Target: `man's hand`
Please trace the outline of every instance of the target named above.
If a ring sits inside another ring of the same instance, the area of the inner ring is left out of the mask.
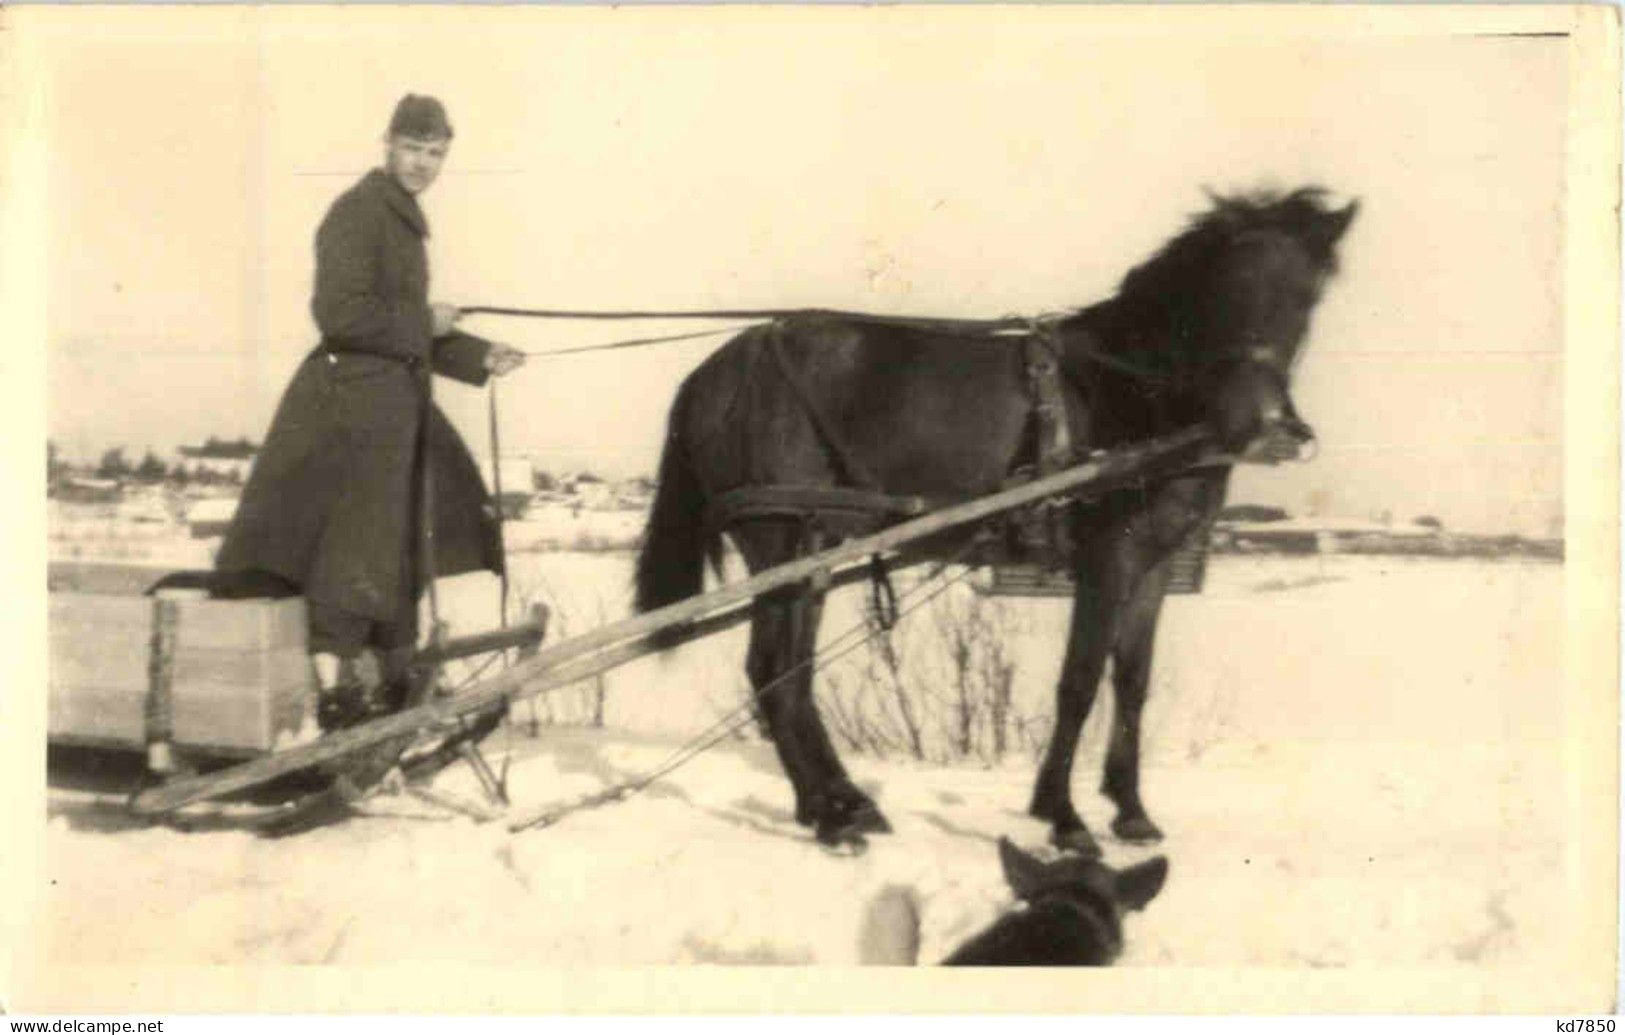
[[[437,338],[449,334],[454,328],[461,315],[461,311],[455,306],[439,303],[435,303],[430,306],[432,318],[432,336]]]
[[[524,352],[500,343],[493,343],[485,358],[486,369],[496,376],[506,375],[524,364],[527,356]]]

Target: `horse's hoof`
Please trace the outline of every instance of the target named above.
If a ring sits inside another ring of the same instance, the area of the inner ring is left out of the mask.
[[[866,799],[859,802],[842,802],[832,809],[819,824],[820,829],[828,828],[848,830],[857,834],[888,834],[894,832],[889,822],[874,803]]]
[[[821,831],[817,835],[818,844],[828,853],[837,857],[854,858],[865,854],[868,849],[868,841],[862,834],[848,831],[828,833]]]
[[[1165,835],[1145,814],[1134,815],[1116,817],[1111,826],[1112,832],[1121,841],[1132,844],[1149,844],[1161,841]]]
[[[1051,844],[1061,851],[1087,859],[1102,859],[1103,853],[1098,843],[1085,827],[1064,830],[1055,827],[1050,838]]]
[[[825,845],[831,845],[862,840],[864,834],[887,834],[892,832],[892,827],[876,805],[865,795],[854,789],[849,794],[829,797],[825,800],[813,825],[817,839]]]
[[[890,833],[890,828],[886,821],[876,813],[874,818],[864,817],[852,817],[845,821],[827,821],[818,825],[815,831],[816,840],[825,848],[834,854],[848,856],[861,855],[868,847],[867,833]]]
[[[851,822],[854,828],[861,833],[888,834],[892,833],[893,829],[889,822],[876,806],[871,803],[853,815]]]
[[[866,830],[863,822],[853,817],[828,817],[816,825],[814,835],[819,844],[836,854],[851,855],[858,854],[867,847]]]

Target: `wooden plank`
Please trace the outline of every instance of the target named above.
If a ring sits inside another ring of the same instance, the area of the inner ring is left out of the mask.
[[[429,665],[512,647],[529,647],[539,642],[545,634],[545,621],[528,621],[495,631],[451,639],[442,644],[428,646],[414,655],[412,662],[423,665]]]
[[[1168,593],[1172,595],[1196,595],[1202,592],[1205,582],[1205,576],[1211,544],[1209,534],[1203,533],[1177,550],[1170,563]]]
[[[985,593],[994,596],[1064,597],[1069,598],[1074,595],[1074,580],[1070,572],[1060,569],[1052,570],[1036,564],[1026,563],[1007,563],[994,566]]]
[[[464,715],[480,712],[505,699],[526,697],[584,678],[649,651],[643,643],[629,643],[659,631],[670,631],[745,604],[759,596],[932,535],[1063,494],[1096,494],[1189,465],[1211,450],[1212,436],[1205,428],[1192,429],[1111,452],[1027,484],[904,522],[885,530],[776,567],[735,584],[636,617],[616,622],[548,648],[453,698],[427,703],[216,774],[178,780],[143,792],[131,803],[136,812],[158,814],[195,801],[235,791]],[[618,645],[627,649],[592,657]]]
[[[145,703],[148,689],[152,602],[142,597],[106,597],[51,594],[48,600],[48,739],[69,739],[139,748],[145,744]]]
[[[176,656],[173,701],[175,743],[195,749],[234,751],[272,751],[281,735],[297,733],[310,707],[314,687],[308,654],[301,645],[250,651],[183,649]]]
[[[177,599],[179,642],[182,649],[262,650],[294,646],[304,648],[307,634],[306,604],[302,596],[276,599],[220,600],[199,598]]]
[[[48,590],[53,593],[72,593],[111,596],[139,596],[168,572],[167,568],[111,562],[77,561],[49,561],[48,566]]]
[[[978,590],[988,596],[1071,598],[1075,593],[1075,578],[1068,569],[1050,569],[1035,563],[1013,562],[996,564],[985,587],[979,585]],[[1167,593],[1171,595],[1197,595],[1203,591],[1209,550],[1208,540],[1204,537],[1195,542],[1183,546],[1172,555]]]
[[[71,691],[61,692],[54,688],[49,700],[47,738],[48,742],[79,743],[140,749],[145,739],[144,689],[133,692],[123,688],[100,686],[92,683],[75,685]],[[144,672],[138,665],[134,671]]]
[[[150,724],[177,746],[238,754],[273,749],[279,734],[297,729],[307,709],[311,680],[305,646],[304,605],[301,599],[222,601],[56,593],[49,596],[48,740],[108,744],[138,749],[147,744]],[[172,650],[167,661],[168,705],[161,716],[149,716],[154,606],[170,607],[176,615]]]

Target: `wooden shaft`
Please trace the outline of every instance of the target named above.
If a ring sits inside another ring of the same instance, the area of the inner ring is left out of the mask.
[[[173,689],[179,610],[175,600],[159,596],[153,599],[152,614],[152,630],[149,653],[148,691],[144,701],[145,738],[148,768],[151,772],[167,775],[175,770],[173,751],[174,721],[174,702]]]
[[[440,643],[431,643],[413,656],[413,664],[430,665],[510,647],[527,647],[540,641],[545,634],[545,623],[532,620],[519,625],[511,626],[494,631],[450,639]]]
[[[455,697],[442,699],[327,736],[302,747],[265,755],[226,770],[207,775],[177,780],[144,791],[131,802],[132,809],[139,814],[161,814],[185,805],[262,784],[281,775],[309,767],[404,733],[411,733],[489,706],[505,694],[480,694],[488,682]],[[640,639],[563,663],[541,675],[520,694],[505,695],[529,697],[581,681],[662,649]],[[692,623],[675,636],[674,646],[748,621],[752,610],[745,605]],[[479,693],[479,706],[462,708]]]
[[[678,630],[682,640],[691,638],[683,627],[705,622],[707,632],[746,620],[750,608],[739,606],[759,596],[808,580],[813,575],[892,551],[915,540],[1087,487],[1093,495],[1157,473],[1168,474],[1200,458],[1212,446],[1211,432],[1194,428],[1138,445],[1119,449],[1027,484],[937,511],[815,554],[777,566],[745,580],[641,615],[604,626],[541,651],[454,697],[433,701],[324,737],[315,742],[268,755],[218,773],[175,781],[143,791],[130,804],[140,814],[159,814],[192,802],[243,789],[395,737],[481,711],[504,699],[530,696],[583,679],[655,650],[641,641],[653,632]]]

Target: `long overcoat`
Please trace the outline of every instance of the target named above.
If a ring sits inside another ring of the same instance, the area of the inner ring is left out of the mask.
[[[431,370],[477,386],[486,382],[487,341],[459,332],[434,339],[428,302],[427,225],[415,198],[381,170],[372,170],[332,204],[317,233],[313,315],[323,338],[286,388],[215,561],[218,572],[269,571],[295,584],[307,598],[381,621],[395,621],[430,576],[422,559],[419,500],[426,473],[429,487],[434,569],[440,575],[502,568],[503,558],[497,514],[477,465],[454,429],[426,394]]]

